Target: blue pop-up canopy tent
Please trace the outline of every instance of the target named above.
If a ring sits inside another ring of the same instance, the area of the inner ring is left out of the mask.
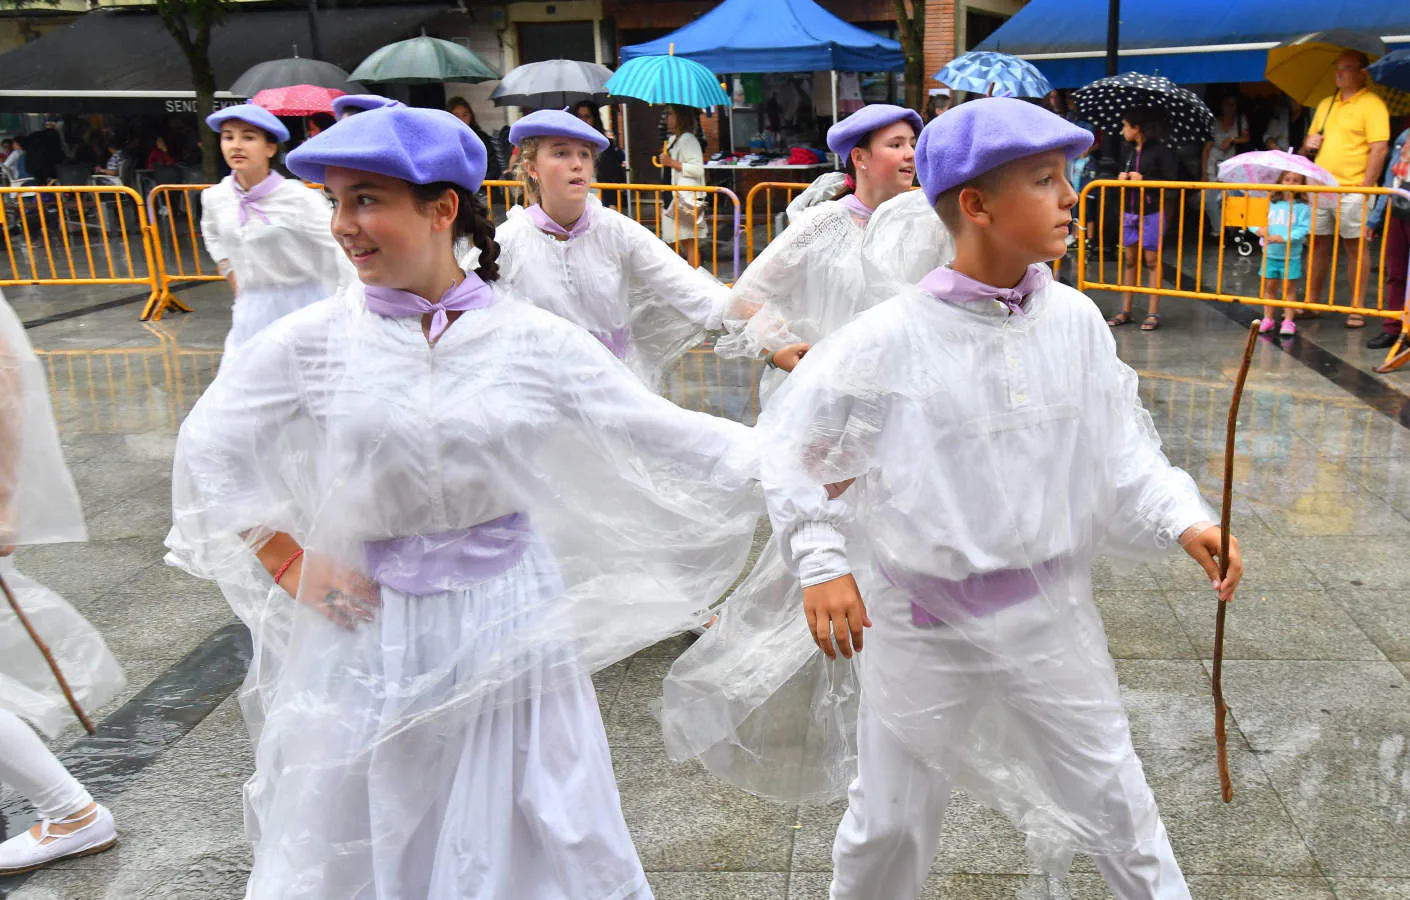
[[[623,61],[639,56],[664,55],[671,51],[705,65],[716,73],[750,73],[828,71],[851,72],[899,72],[904,70],[904,57],[898,42],[872,34],[833,15],[812,0],[726,0],[722,4],[678,31],[650,42],[622,47],[621,56]]]
[[[1126,0],[1120,9],[1119,70],[1161,75],[1179,83],[1262,81],[1269,48],[1304,34],[1335,28],[1355,30],[1382,36],[1392,47],[1410,45],[1410,3],[1392,0],[1280,0],[1275,4],[1245,0],[1186,0],[1182,3],[1157,3],[1146,0]],[[975,48],[1012,54],[1032,61],[1055,87],[1078,87],[1104,77],[1108,0],[1033,0]]]

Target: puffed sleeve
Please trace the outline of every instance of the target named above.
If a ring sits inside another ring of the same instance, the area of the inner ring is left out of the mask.
[[[330,203],[322,193],[305,187],[302,191],[301,205],[306,212],[298,219],[302,234],[310,243],[310,262],[330,285],[330,290],[337,290],[350,285],[358,280],[356,270],[331,231],[332,211]]]
[[[201,228],[202,238],[209,256],[218,263],[229,259],[229,251],[222,238],[218,222],[218,211],[222,201],[220,184],[202,191],[202,203]]]
[[[807,263],[817,244],[842,243],[848,226],[834,210],[821,207],[806,211],[771,242],[734,285],[725,309],[724,324],[729,333],[715,344],[721,356],[753,358],[803,341],[790,327],[797,305],[807,299],[797,297],[805,276]]]
[[[616,456],[625,448],[660,462],[680,478],[705,482],[727,490],[741,489],[758,477],[757,450],[752,430],[736,422],[703,413],[685,410],[652,392],[597,340],[579,329],[563,327],[555,361],[559,406],[606,455]]]
[[[723,314],[730,291],[725,285],[693,266],[644,226],[623,217],[623,232],[627,250],[626,257],[633,288],[644,289],[679,312],[695,325],[706,330],[720,330],[723,326]]]
[[[845,491],[855,479],[863,479],[875,468],[877,443],[889,404],[884,393],[859,388],[860,382],[846,376],[851,360],[866,357],[866,350],[857,347],[856,334],[839,332],[817,346],[802,361],[771,400],[759,423],[760,476],[775,537],[785,562],[806,587],[850,573],[843,530],[852,521],[852,510]]]
[[[199,577],[216,578],[244,548],[257,546],[275,531],[299,533],[301,524],[296,500],[299,488],[292,473],[309,470],[320,445],[305,411],[293,340],[283,324],[264,330],[236,356],[225,359],[217,376],[180,427],[174,461],[172,526],[167,539],[168,561]]]
[[[1169,462],[1161,449],[1160,440],[1151,417],[1139,399],[1137,374],[1117,357],[1115,343],[1108,330],[1092,332],[1096,343],[1093,353],[1110,400],[1091,414],[1112,416],[1106,465],[1111,508],[1098,511],[1103,519],[1096,524],[1102,537],[1099,549],[1113,556],[1137,560],[1153,559],[1174,547],[1185,530],[1197,524],[1218,521],[1189,474]]]

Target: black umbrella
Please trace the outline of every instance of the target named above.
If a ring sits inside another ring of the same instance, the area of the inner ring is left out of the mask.
[[[232,94],[243,97],[252,97],[261,90],[289,87],[304,84],[339,90],[351,94],[366,93],[366,89],[360,84],[349,79],[349,74],[341,68],[328,62],[296,57],[272,60],[257,64],[244,72],[229,89]]]
[[[1214,116],[1204,101],[1194,92],[1176,85],[1166,78],[1135,73],[1125,73],[1096,81],[1075,92],[1078,118],[1086,120],[1104,131],[1118,131],[1128,109],[1140,107],[1154,108],[1164,113],[1170,127],[1169,144],[1201,143],[1209,139],[1214,125]]]
[[[561,108],[586,100],[601,105],[607,103],[608,95],[604,85],[613,73],[604,66],[580,61],[557,59],[521,65],[505,74],[491,95],[493,102],[499,106],[518,106],[526,108]]]

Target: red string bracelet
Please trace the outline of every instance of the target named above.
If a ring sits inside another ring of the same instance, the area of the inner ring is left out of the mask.
[[[301,558],[304,552],[302,547],[286,559],[277,571],[274,577],[275,584],[278,585],[292,564]]]

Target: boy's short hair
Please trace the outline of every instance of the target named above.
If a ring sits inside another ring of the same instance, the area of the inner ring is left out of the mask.
[[[962,191],[967,188],[974,188],[984,192],[994,192],[1000,188],[1002,181],[1002,174],[1005,166],[1001,166],[979,175],[963,183],[950,188],[939,195],[934,205],[936,213],[951,234],[958,234],[964,221],[964,215],[960,207],[959,198]]]

